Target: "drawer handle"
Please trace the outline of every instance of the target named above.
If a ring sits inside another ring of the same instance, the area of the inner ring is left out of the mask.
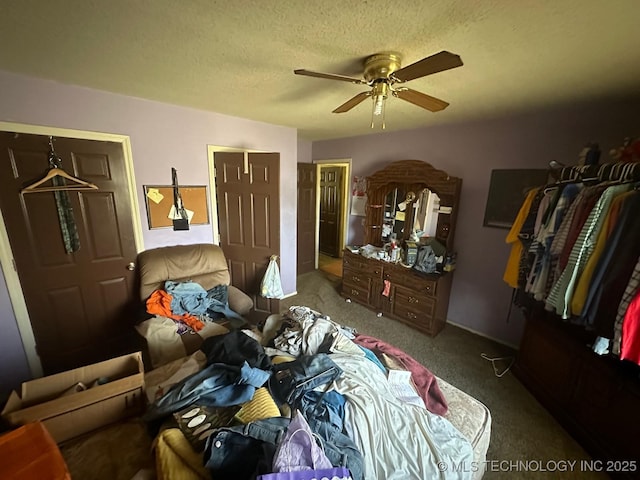
[[[426,291],[429,292],[432,290],[432,286],[431,285],[427,285],[425,288]]]
[[[357,290],[353,290],[352,288],[351,293],[352,295],[357,296],[359,295],[359,292]]]
[[[415,320],[417,317],[414,313],[410,312],[407,312],[407,317],[412,320]]]
[[[359,277],[355,276],[352,276],[353,281],[360,283],[359,282],[361,281]]]
[[[374,270],[374,274],[379,274],[380,272],[380,270]]]
[[[409,303],[411,303],[415,304],[419,303],[419,300],[416,298],[409,296],[408,299]]]

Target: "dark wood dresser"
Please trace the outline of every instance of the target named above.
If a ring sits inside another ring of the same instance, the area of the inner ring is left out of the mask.
[[[343,281],[341,295],[346,298],[364,305],[384,315],[402,322],[430,336],[435,336],[442,330],[446,322],[453,273],[433,274],[423,274],[403,266],[375,259],[369,259],[345,249],[343,260]],[[388,294],[384,296],[385,280],[389,282]]]
[[[636,365],[613,358],[600,356],[594,353],[590,347],[595,336],[583,328],[563,321],[553,313],[546,312],[540,304],[526,310],[527,321],[514,370],[515,375],[563,426],[567,431],[573,435],[594,459],[602,461],[603,471],[614,478],[640,478],[640,368]],[[624,462],[636,461],[635,467],[625,466]]]
[[[396,241],[400,246],[411,238],[413,233],[420,231],[422,237],[434,238],[446,253],[454,253],[455,230],[462,180],[419,160],[400,160],[391,163],[367,177],[367,197],[364,222],[364,242],[370,246],[382,248]],[[446,322],[453,272],[425,274],[398,263],[365,257],[346,249],[343,258],[343,282],[341,294],[346,298],[364,305],[381,314],[402,322],[431,336],[435,336],[443,329]]]

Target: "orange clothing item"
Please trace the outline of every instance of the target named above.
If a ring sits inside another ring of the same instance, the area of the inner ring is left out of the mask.
[[[526,219],[535,196],[540,188],[535,188],[529,191],[509,232],[505,241],[512,245],[510,255],[504,272],[503,279],[511,288],[518,288],[518,283],[519,263],[523,248],[523,245],[518,235]]]
[[[204,323],[196,317],[190,314],[176,315],[172,314],[171,305],[173,299],[172,295],[163,290],[159,289],[152,292],[146,303],[148,313],[167,317],[184,323],[197,332],[204,328]]]

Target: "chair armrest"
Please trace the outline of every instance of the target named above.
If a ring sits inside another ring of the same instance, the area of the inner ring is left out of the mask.
[[[254,306],[252,298],[248,295],[239,289],[232,285],[228,285],[228,299],[229,307],[234,311],[240,315],[246,317]]]

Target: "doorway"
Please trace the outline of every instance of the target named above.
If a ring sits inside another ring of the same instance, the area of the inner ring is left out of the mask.
[[[135,337],[124,335],[124,328],[114,320],[135,296],[134,272],[130,265],[142,247],[142,236],[129,139],[123,136],[0,122],[0,130],[3,134],[3,168],[8,166],[12,173],[2,176],[4,181],[16,184],[3,189],[2,222],[0,229],[0,258],[16,320],[32,375],[36,377],[114,356],[129,348]],[[57,137],[56,152],[68,160],[62,165],[73,174],[91,181],[100,187],[95,193],[73,192],[70,197],[80,242],[80,251],[65,255],[54,203],[52,211],[53,194],[33,193],[26,197],[19,192],[25,181],[42,175],[47,166],[48,136]],[[59,325],[52,330],[51,321],[62,318],[68,325]],[[59,342],[57,348],[51,348],[51,342]]]
[[[333,272],[337,271],[336,261],[341,264],[342,253],[346,243],[348,229],[350,190],[351,160],[320,160],[315,162],[318,168],[317,183],[317,201],[318,207],[317,212],[318,250],[317,254],[318,262],[318,268],[323,269],[328,265],[334,264],[331,268]]]

